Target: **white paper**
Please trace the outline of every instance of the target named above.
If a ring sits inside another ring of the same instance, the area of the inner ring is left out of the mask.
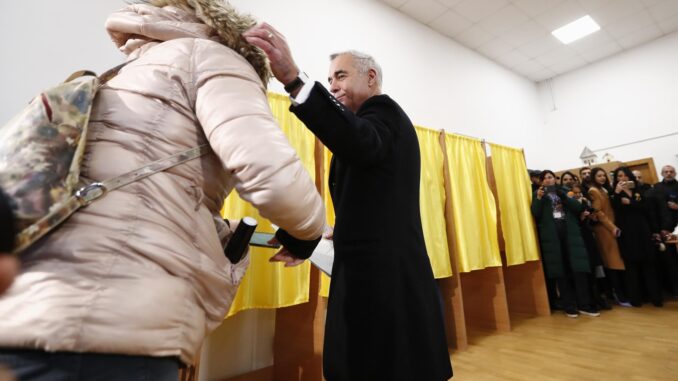
[[[316,267],[329,276],[331,276],[331,274],[334,258],[334,254],[333,241],[323,238],[319,243],[309,259]]]

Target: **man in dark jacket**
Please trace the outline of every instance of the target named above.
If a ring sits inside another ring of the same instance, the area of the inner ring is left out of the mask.
[[[654,185],[658,192],[663,198],[665,200],[666,206],[670,210],[671,219],[669,222],[669,226],[665,226],[665,229],[672,231],[678,223],[678,182],[676,179],[676,171],[674,167],[670,165],[667,165],[662,168],[662,173],[663,180]]]
[[[674,167],[670,165],[665,165],[662,169],[661,173],[663,178],[661,182],[655,184],[654,188],[656,196],[660,201],[661,207],[664,212],[659,215],[664,217],[659,219],[660,228],[662,237],[668,237],[674,230],[678,224],[678,181],[676,181],[676,171]],[[675,245],[667,245],[665,252],[661,253],[660,258],[662,262],[661,266],[664,273],[664,280],[670,292],[674,297],[678,297],[678,252]]]
[[[268,55],[273,73],[291,95],[293,102],[291,110],[334,154],[330,170],[329,187],[336,213],[334,236],[335,255],[325,328],[324,373],[328,381],[380,380],[439,381],[450,379],[452,372],[445,336],[441,303],[424,243],[419,204],[420,158],[418,141],[412,123],[398,104],[386,95],[381,94],[381,70],[372,57],[354,51],[332,55],[329,74],[330,92],[318,83],[311,82],[298,70],[283,36],[268,24],[262,24],[243,34],[248,41],[262,48]]]

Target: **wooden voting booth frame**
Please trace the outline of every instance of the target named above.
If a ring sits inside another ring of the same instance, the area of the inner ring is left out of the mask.
[[[522,319],[526,317],[548,315],[550,312],[541,261],[531,261],[520,265],[508,266],[504,257],[502,267],[491,267],[466,273],[458,273],[454,241],[455,237],[452,214],[453,208],[448,186],[446,186],[445,218],[453,276],[437,280],[443,301],[447,339],[450,350],[464,351],[476,336],[507,332],[511,330],[512,319]],[[324,379],[322,375],[322,351],[327,300],[319,296],[320,282],[320,271],[311,266],[311,279],[309,303],[276,309],[276,327],[274,339],[274,365],[224,380],[226,381],[268,381],[275,380],[298,381],[320,381]],[[315,153],[316,165],[316,185],[321,193],[324,188],[321,183],[324,178],[323,145],[316,139]],[[496,188],[490,158],[488,158],[487,165],[488,182],[496,199]],[[444,163],[445,184],[449,184],[450,176],[446,157]],[[444,131],[440,132],[441,149],[446,153]],[[501,253],[503,257],[503,241],[500,224],[498,224]]]
[[[603,163],[595,163],[589,166],[591,168],[599,167],[604,169],[608,174],[617,168],[622,166],[626,166],[632,171],[637,170],[641,172],[644,178],[645,183],[650,184],[654,184],[658,182],[657,173],[653,158],[649,157],[631,161],[623,162],[615,161]],[[579,170],[584,167],[578,167],[565,170],[556,171],[555,173],[558,178],[559,179],[562,174],[567,171],[579,176]],[[613,182],[612,177],[609,181]]]

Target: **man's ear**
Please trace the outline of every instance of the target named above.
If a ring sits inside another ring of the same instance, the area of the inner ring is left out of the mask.
[[[375,70],[371,68],[368,71],[367,75],[368,79],[368,87],[373,87],[377,85],[377,75],[376,70]]]

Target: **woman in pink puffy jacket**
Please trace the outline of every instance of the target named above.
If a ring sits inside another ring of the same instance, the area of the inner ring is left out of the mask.
[[[176,380],[179,364],[192,362],[206,335],[221,323],[230,306],[249,260],[231,264],[222,252],[231,231],[218,214],[225,198],[234,188],[242,198],[255,206],[261,215],[282,228],[277,236],[286,248],[278,257],[293,265],[309,255],[324,230],[324,206],[307,172],[271,114],[265,89],[270,74],[264,55],[239,35],[255,23],[218,0],[158,0],[129,6],[109,16],[105,26],[113,41],[126,56],[128,64],[96,94],[81,175],[88,181],[106,180],[186,149],[209,143],[212,153],[115,190],[77,213],[21,257],[22,268],[14,283],[0,298],[0,359],[22,380],[46,379],[53,380]]]

